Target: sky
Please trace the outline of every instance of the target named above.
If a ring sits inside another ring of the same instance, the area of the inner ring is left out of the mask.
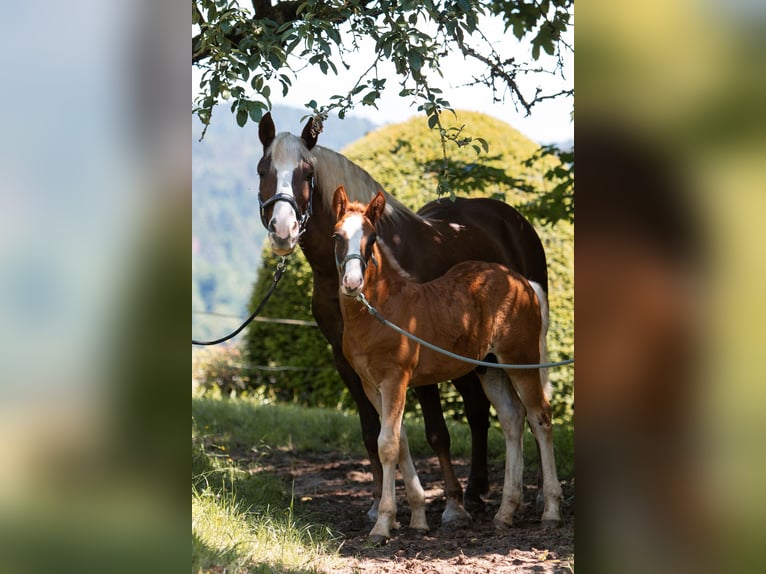
[[[505,94],[504,101],[494,103],[491,89],[485,86],[466,86],[477,66],[476,61],[467,61],[459,54],[451,53],[441,61],[442,78],[432,71],[433,85],[443,89],[443,96],[456,109],[482,112],[504,121],[538,143],[554,143],[572,140],[574,128],[572,118],[573,98],[560,98],[545,101],[535,106],[530,116],[521,107],[517,110],[509,94]],[[326,76],[316,67],[303,67],[294,79],[290,92],[284,98],[278,81],[272,85],[272,103],[302,107],[313,98],[321,105],[327,102],[331,95],[347,93],[373,61],[373,44],[370,40],[359,52],[343,57],[351,69],[346,70],[342,65],[337,65],[339,74]],[[378,124],[398,123],[418,114],[416,103],[409,99],[399,97],[399,83],[392,64],[382,60],[378,65],[382,77],[389,77],[386,89],[376,107],[358,105],[349,115],[365,117]],[[506,33],[499,18],[483,18],[479,29],[491,41],[498,52],[505,57],[514,56],[519,60],[532,62],[527,45],[517,41],[510,32]],[[535,87],[540,86],[548,93],[573,88],[573,54],[566,53],[563,60],[563,75],[537,74],[519,79],[524,94],[534,93]],[[553,59],[543,55],[540,61],[553,70]],[[569,45],[573,45],[573,32],[571,29],[566,40]],[[194,91],[201,73],[195,68]]]

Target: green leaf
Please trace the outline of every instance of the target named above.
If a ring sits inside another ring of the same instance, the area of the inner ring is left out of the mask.
[[[248,113],[246,109],[242,108],[241,108],[237,111],[236,118],[237,124],[241,127],[242,127],[246,124],[248,117]]]

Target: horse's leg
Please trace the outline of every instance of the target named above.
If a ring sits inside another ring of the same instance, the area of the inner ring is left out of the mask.
[[[427,386],[417,387],[414,390],[422,408],[425,426],[425,432],[427,440],[437,456],[445,483],[446,506],[441,518],[442,525],[458,526],[472,520],[470,516],[463,506],[463,491],[451,462],[450,452],[451,440],[443,415],[442,407],[437,386],[432,384]]]
[[[425,494],[419,479],[410,451],[404,424],[400,427],[399,467],[403,477],[409,505],[411,510],[411,516],[410,527],[418,530],[427,531],[428,527],[425,510]]]
[[[553,444],[550,404],[543,390],[540,373],[536,370],[526,371],[509,371],[508,375],[511,379],[513,385],[527,410],[527,420],[539,447],[540,457],[540,465],[543,475],[543,486],[544,508],[541,520],[544,526],[557,526],[560,522],[560,503],[562,495],[561,485],[558,481]]]
[[[485,507],[481,496],[489,492],[488,465],[487,467],[488,451],[489,407],[490,403],[482,390],[476,374],[472,372],[467,375],[453,380],[453,383],[462,396],[466,415],[471,432],[471,461],[467,486],[464,497],[465,506],[470,510],[481,510]]]
[[[503,490],[501,504],[494,520],[498,526],[511,526],[513,522],[513,515],[523,502],[523,435],[525,412],[524,406],[511,385],[505,373],[498,369],[490,368],[480,378],[484,392],[498,413],[498,418],[504,434],[506,446],[506,455]]]

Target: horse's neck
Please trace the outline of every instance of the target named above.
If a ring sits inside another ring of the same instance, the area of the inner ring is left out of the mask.
[[[358,201],[362,203],[368,203],[380,189],[385,192],[384,186],[378,182],[365,170],[341,154],[328,149],[317,146],[314,153],[317,160],[317,183],[320,193],[322,205],[318,207],[325,209],[328,213],[332,213],[332,196],[339,185],[343,185],[351,201]],[[387,205],[378,230],[389,240],[402,229],[407,228],[408,234],[414,234],[416,242],[423,236],[432,236],[434,232],[432,226],[428,225],[422,218],[410,210],[390,194],[386,193]],[[403,253],[391,243],[391,247],[396,253],[397,257],[402,257]]]

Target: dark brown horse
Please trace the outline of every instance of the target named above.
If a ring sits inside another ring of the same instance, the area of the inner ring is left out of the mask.
[[[335,260],[339,276],[341,309],[344,321],[343,353],[361,377],[364,391],[382,418],[378,449],[383,468],[383,487],[377,521],[370,534],[372,542],[385,542],[396,523],[395,471],[397,462],[403,475],[412,512],[411,527],[427,531],[424,493],[412,462],[402,422],[407,388],[434,384],[467,374],[473,369],[469,363],[433,351],[378,322],[359,299],[361,295],[391,323],[404,327],[415,335],[446,350],[478,361],[493,352],[500,363],[535,364],[547,359],[541,287],[500,264],[481,261],[463,261],[438,278],[424,283],[415,282],[401,267],[382,238],[377,238],[376,225],[384,211],[386,200],[380,191],[367,205],[349,201],[342,185],[334,193],[334,206],[338,221],[335,227]],[[494,520],[501,526],[510,526],[522,499],[522,443],[524,412],[540,449],[545,507],[542,517],[543,523],[558,524],[561,489],[556,474],[547,379],[539,369],[505,370],[487,369],[480,382],[496,411],[506,440],[506,462],[502,502]]]
[[[380,428],[377,412],[365,395],[359,378],[342,354],[343,323],[338,298],[338,277],[333,261],[332,235],[335,219],[332,209],[332,196],[338,185],[345,184],[358,201],[368,202],[382,186],[360,167],[338,153],[317,145],[317,126],[310,118],[300,137],[285,132],[277,134],[272,118],[268,113],[259,124],[259,137],[265,151],[259,163],[261,218],[268,231],[272,250],[281,256],[291,253],[299,243],[313,271],[312,311],[320,329],[331,345],[337,370],[359,408],[363,440],[371,462],[373,477],[373,506],[369,514],[374,520],[381,494],[382,469],[377,451],[377,439]],[[427,281],[443,274],[456,263],[467,260],[482,260],[502,263],[540,285],[547,297],[547,268],[543,245],[531,224],[510,205],[491,199],[443,199],[427,203],[416,215],[392,197],[386,196],[387,208],[378,225],[378,233],[390,247],[403,268],[418,281]],[[466,503],[482,504],[480,496],[488,490],[487,459],[487,440],[489,404],[473,372],[452,380],[463,398],[472,437],[471,467],[465,495]],[[450,462],[450,438],[444,421],[437,385],[414,389],[423,410],[427,440],[437,455],[444,475],[447,506],[441,520],[447,522],[466,516],[462,506],[462,490]]]

